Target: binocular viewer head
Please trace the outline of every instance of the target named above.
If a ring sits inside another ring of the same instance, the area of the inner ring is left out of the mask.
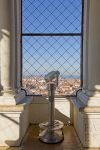
[[[58,71],[53,71],[49,72],[47,75],[46,74],[44,78],[46,82],[52,82],[53,78],[54,79],[58,80],[58,78],[60,74],[60,72]]]

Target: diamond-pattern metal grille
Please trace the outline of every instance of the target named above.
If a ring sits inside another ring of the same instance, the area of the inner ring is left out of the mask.
[[[23,14],[23,33],[80,33],[81,31],[81,11],[82,0],[22,0],[23,4],[22,10]]]
[[[32,93],[36,94],[40,94],[47,93],[46,89],[46,84],[44,80],[44,75],[53,70],[59,70],[61,74],[60,77],[58,90],[57,90],[56,94],[61,94],[59,95],[68,94],[72,94],[73,90],[75,90],[75,85],[76,87],[80,85],[79,83],[80,71],[80,37],[75,36],[71,37],[67,36],[43,36],[41,37],[35,36],[33,37],[23,37],[23,75],[24,79],[23,81],[24,87],[26,84],[26,88],[30,89],[31,88]],[[25,78],[26,76],[26,80]]]
[[[22,72],[22,86],[27,90],[27,94],[30,95],[30,94],[37,95],[47,95],[46,83],[44,79],[44,76],[49,72],[55,70],[59,70],[60,72],[59,85],[56,91],[56,95],[71,95],[75,94],[76,88],[77,90],[80,86],[80,69],[81,71],[80,65],[81,59],[80,61],[81,49],[81,41],[82,35],[81,31],[82,5],[82,0],[27,0],[22,0],[22,57],[22,67],[23,65]]]

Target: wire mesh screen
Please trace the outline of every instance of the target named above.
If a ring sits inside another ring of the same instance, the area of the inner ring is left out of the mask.
[[[45,83],[44,77],[48,72],[57,70],[60,72],[59,83],[55,93],[57,95],[71,95],[75,94],[76,88],[77,90],[80,86],[80,74],[81,66],[80,68],[81,57],[80,59],[81,51],[81,46],[82,36],[81,32],[82,12],[82,0],[27,0],[22,0],[22,57],[22,67],[23,65],[22,72],[22,86],[27,90],[27,94],[30,95],[47,95],[48,91],[47,90],[46,81]]]
[[[82,9],[81,4],[82,6],[82,0],[22,0],[23,8],[22,6],[23,16],[23,33],[80,33],[81,31],[81,13]]]

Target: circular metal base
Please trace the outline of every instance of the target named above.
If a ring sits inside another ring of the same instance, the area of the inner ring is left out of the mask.
[[[55,144],[63,141],[64,139],[64,137],[61,131],[60,134],[58,131],[58,133],[54,131],[49,132],[47,131],[42,131],[42,132],[39,139],[43,142],[46,143],[51,144]]]
[[[58,120],[55,120],[54,123],[53,130],[59,130],[63,128],[64,127],[64,123]],[[45,123],[40,123],[39,125],[40,129],[44,130],[49,128],[49,122],[43,122]]]

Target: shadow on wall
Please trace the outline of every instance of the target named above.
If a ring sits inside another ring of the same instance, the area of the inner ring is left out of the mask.
[[[28,114],[29,116],[28,110],[29,112],[29,108],[27,105],[22,112],[20,110],[16,112],[17,111],[13,112],[15,111],[9,112],[4,112],[0,113],[0,147],[1,145],[6,146],[20,146],[20,144],[23,138],[24,137],[29,125]]]
[[[17,116],[17,115],[9,113],[5,114],[7,113],[0,113],[0,145],[11,146],[18,145],[20,140],[19,129],[20,131],[19,126],[19,120]]]
[[[31,101],[29,112],[30,110],[29,114],[30,112],[30,123],[38,124],[39,123],[43,122],[48,121],[48,99],[44,97],[38,97],[34,96],[32,102]],[[64,98],[59,98],[61,99],[55,99],[55,119],[59,120],[65,123],[65,124],[69,124],[71,122],[70,113],[70,101],[68,99]]]
[[[70,124],[71,120],[70,119],[66,114],[65,116],[62,112],[61,114],[61,110],[60,112],[59,110],[55,108],[55,119],[59,120],[63,122],[64,122],[65,126],[66,125]]]
[[[65,125],[70,124],[72,124],[71,120],[72,120],[71,116],[72,110],[71,109],[71,105],[70,101],[66,98],[65,99],[55,100],[55,119],[59,120],[63,122],[64,122]]]

